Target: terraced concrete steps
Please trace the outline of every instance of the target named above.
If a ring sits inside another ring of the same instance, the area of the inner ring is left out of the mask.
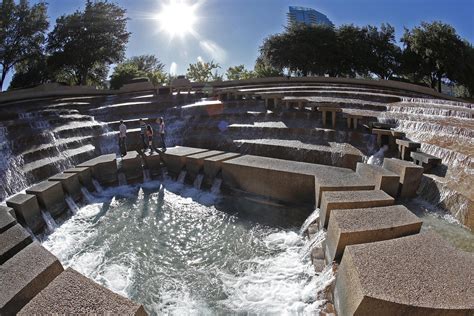
[[[25,231],[21,225],[16,224],[0,234],[0,265],[4,264],[8,260],[11,258],[22,249],[32,242],[33,240],[29,233]]]

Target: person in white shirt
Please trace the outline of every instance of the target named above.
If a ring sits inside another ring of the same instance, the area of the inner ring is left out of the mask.
[[[119,130],[119,146],[121,154],[122,157],[126,155],[127,151],[126,138],[126,134],[127,130],[126,126],[123,121],[123,120],[120,121]]]
[[[162,151],[164,152],[166,151],[165,136],[165,123],[163,117],[161,117],[157,119],[157,123],[159,124],[159,133],[161,138],[162,146]]]

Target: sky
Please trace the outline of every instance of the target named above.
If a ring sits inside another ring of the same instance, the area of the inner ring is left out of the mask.
[[[176,0],[194,6],[196,18],[192,32],[182,36],[171,37],[156,18],[171,0],[111,0],[127,10],[128,22],[128,31],[132,33],[126,51],[127,57],[145,54],[152,54],[165,64],[165,70],[178,74],[185,74],[188,65],[199,60],[213,60],[221,65],[221,74],[230,66],[243,64],[248,68],[252,69],[258,54],[258,49],[265,37],[283,31],[289,6],[303,6],[313,8],[325,14],[337,26],[344,24],[367,25],[379,25],[383,23],[389,23],[395,27],[398,40],[402,36],[404,27],[410,28],[419,25],[421,21],[431,21],[438,20],[453,25],[460,36],[474,44],[474,0],[298,0]],[[48,0],[48,14],[50,18],[50,28],[53,28],[56,18],[83,8],[85,0]],[[4,87],[8,86],[9,77]]]

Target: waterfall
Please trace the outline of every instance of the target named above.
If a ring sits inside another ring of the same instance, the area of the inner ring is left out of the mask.
[[[87,188],[83,187],[81,187],[81,191],[83,195],[83,196],[88,203],[93,203],[94,199],[93,195],[89,192]]]
[[[320,211],[319,207],[318,209],[317,207],[307,218],[303,224],[300,229],[300,235],[304,235],[302,234],[307,230],[309,226],[319,219]]]
[[[103,189],[98,181],[94,179],[92,179],[92,182],[97,193],[99,193],[99,194],[103,192]]]
[[[195,188],[200,189],[201,187],[204,176],[203,174],[198,174],[195,179],[193,185]]]
[[[144,182],[148,182],[151,181],[150,170],[148,169],[143,169],[143,180]]]
[[[308,240],[301,250],[300,254],[301,258],[305,258],[309,255],[310,255],[313,249],[317,247],[320,247],[323,241],[325,240],[326,236],[326,232],[322,229],[312,236],[312,237],[309,241]]]
[[[184,183],[187,171],[186,170],[182,170],[179,175],[177,179],[177,182],[182,183]]]
[[[389,146],[385,145],[376,152],[376,153],[369,157],[367,164],[381,166],[382,165],[385,153],[388,149],[388,147]]]
[[[222,183],[222,179],[216,177],[214,180],[211,188],[211,192],[215,194],[219,194],[220,192],[221,185]]]
[[[79,208],[72,197],[66,195],[65,200],[67,204],[69,209],[73,215],[75,215],[79,209]]]
[[[118,172],[118,178],[119,186],[123,186],[127,185],[127,181],[126,177],[124,173],[120,172],[119,174]]]
[[[47,227],[49,233],[52,233],[57,227],[57,225],[55,221],[49,212],[45,211],[42,210],[41,213],[43,219]]]
[[[38,241],[38,240],[35,235],[32,231],[27,225],[26,227],[24,227],[27,232],[28,232],[31,237],[32,237],[33,241]]]

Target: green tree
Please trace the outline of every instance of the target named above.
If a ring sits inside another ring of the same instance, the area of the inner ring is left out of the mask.
[[[369,68],[368,63],[368,58],[370,54],[370,48],[369,44],[366,40],[367,36],[367,29],[352,25],[341,25],[336,31],[337,48],[335,52],[335,59],[338,61],[333,64],[332,70],[333,76],[346,76],[354,78],[357,75],[361,75],[365,76],[368,75]]]
[[[41,84],[46,82],[50,79],[50,75],[49,70],[47,64],[47,57],[40,53],[36,55],[22,61],[18,62],[15,66],[15,72],[9,85],[9,89],[14,89],[25,88]]]
[[[405,73],[417,73],[416,77],[425,77],[433,89],[437,86],[439,92],[441,92],[441,84],[443,79],[454,80],[458,71],[459,63],[465,59],[464,52],[465,45],[452,26],[439,22],[428,23],[423,21],[421,25],[410,30],[405,29],[405,32],[401,40],[405,45],[404,60],[410,62],[404,65]]]
[[[253,73],[256,78],[277,77],[282,76],[282,71],[275,68],[270,65],[260,57],[257,59],[255,64]]]
[[[40,3],[30,6],[28,0],[22,0],[17,4],[12,0],[3,0],[0,6],[0,64],[1,68],[0,91],[2,90],[5,78],[9,71],[16,65],[38,54],[41,50],[45,41],[45,33],[48,27],[47,14],[47,7],[45,3]]]
[[[62,16],[57,19],[55,27],[49,35],[48,41],[49,63],[52,69],[65,71],[72,74],[76,84],[98,83],[106,78],[107,71],[110,64],[119,62],[123,59],[125,50],[130,34],[126,29],[126,23],[125,10],[115,4],[104,1],[95,1],[87,0],[85,10]]]
[[[211,81],[222,80],[217,73],[217,69],[221,68],[218,63],[214,63],[214,61],[207,62],[201,61],[189,65],[186,76],[190,80],[196,82],[207,82]]]
[[[376,27],[372,26],[366,26],[367,37],[367,41],[370,51],[367,57],[369,71],[382,79],[389,79],[399,71],[400,63],[401,49],[395,43],[395,28],[388,24],[382,24],[380,30]]]
[[[167,75],[163,72],[164,66],[155,55],[143,55],[132,57],[117,65],[115,68],[110,81],[111,88],[118,89],[125,84],[134,78],[141,77],[148,77],[151,83],[156,86],[161,83],[165,82],[167,79]]]
[[[226,72],[226,76],[228,80],[241,80],[250,79],[255,77],[255,73],[252,71],[247,70],[244,65],[237,65],[239,66],[229,67]]]

